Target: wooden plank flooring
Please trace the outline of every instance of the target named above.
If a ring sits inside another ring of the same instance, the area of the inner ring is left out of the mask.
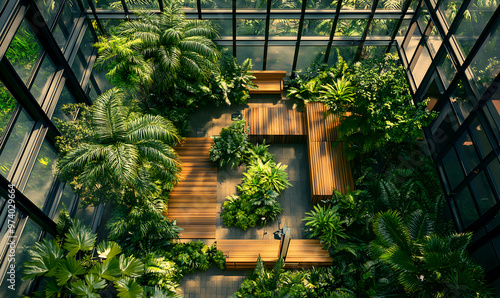
[[[318,239],[291,239],[286,258],[285,263],[285,268],[309,268],[321,266],[327,266],[333,264],[333,260],[329,255],[328,250],[324,250]]]
[[[170,220],[177,219],[177,224],[185,230],[179,233],[180,239],[215,239],[216,224],[217,188],[217,168],[209,159],[208,151],[213,142],[211,138],[186,138],[182,144],[174,148],[178,154],[182,164],[181,180],[174,188],[170,194],[168,204],[168,210],[167,215]]]
[[[270,239],[266,240],[250,239],[217,239],[217,248],[222,251],[226,257],[226,265],[227,269],[255,269],[257,258],[260,256],[267,268],[268,267],[273,267],[279,256],[279,240]]]

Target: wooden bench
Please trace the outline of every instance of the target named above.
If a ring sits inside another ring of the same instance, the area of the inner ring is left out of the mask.
[[[270,268],[273,267],[278,258],[280,240],[274,240],[238,239],[234,240],[220,239],[217,242],[217,249],[221,250],[226,257],[226,269],[254,269],[259,255],[263,261],[266,267]]]
[[[350,163],[346,160],[344,144],[338,141],[338,137],[339,115],[330,114],[325,120],[325,109],[323,103],[317,102],[313,102],[306,105],[306,114],[308,134],[307,138],[309,158],[309,165],[311,188],[311,196],[314,203],[332,198],[334,188],[344,194],[347,192],[347,188],[354,191],[354,183]]]
[[[252,75],[256,77],[256,79],[252,81],[258,86],[258,89],[249,89],[250,94],[282,94],[283,90],[283,79],[286,75],[286,71],[253,71]]]
[[[284,104],[249,104],[249,107],[243,111],[244,117],[247,121],[250,142],[261,142],[265,139],[267,143],[306,143],[306,128],[305,113],[296,110]]]
[[[323,249],[318,239],[291,239],[285,261],[285,268],[308,268],[333,265],[333,259],[329,255],[328,250]]]

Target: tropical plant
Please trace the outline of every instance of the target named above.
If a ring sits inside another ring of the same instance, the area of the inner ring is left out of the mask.
[[[171,146],[180,140],[177,131],[171,122],[160,116],[142,115],[132,112],[122,104],[123,94],[119,89],[114,88],[102,94],[93,105],[90,123],[75,121],[82,126],[79,132],[83,131],[78,143],[59,159],[56,166],[56,174],[64,181],[71,181],[75,188],[85,202],[95,204],[108,200],[112,197],[116,200],[135,198],[139,196],[156,196],[166,184],[172,186],[179,178],[180,165],[177,155]],[[72,134],[59,137],[58,143],[68,144]]]
[[[210,158],[212,162],[217,162],[219,167],[221,168],[228,164],[232,168],[238,167],[244,160],[248,144],[248,135],[245,131],[246,120],[240,120],[238,121],[234,121],[228,128],[222,128],[219,136],[213,137],[214,143],[209,150]]]
[[[268,161],[264,164],[260,159],[255,163],[249,165],[246,173],[243,173],[244,177],[242,186],[242,190],[244,191],[249,188],[253,188],[254,187],[259,188],[265,191],[270,190],[277,192],[278,194],[284,191],[287,187],[292,185],[288,181],[288,175],[286,171],[288,165],[283,165],[280,163],[277,164],[273,161]]]
[[[472,261],[467,252],[467,247],[472,237],[471,233],[460,234],[454,233],[443,236],[435,234],[432,229],[433,224],[427,215],[420,211],[415,212],[404,220],[398,211],[387,211],[377,215],[373,225],[377,238],[372,244],[372,254],[386,263],[398,274],[398,281],[404,288],[408,295],[416,295],[424,297],[492,297],[490,290],[485,286],[483,269]]]
[[[265,164],[266,163],[270,161],[271,162],[275,162],[273,154],[269,153],[268,149],[270,145],[266,145],[265,140],[260,144],[249,144],[249,145],[246,157],[246,161],[245,161],[247,165],[252,165],[260,161],[261,162]]]
[[[134,280],[143,274],[145,265],[133,256],[124,256],[120,247],[115,242],[105,241],[95,245],[96,239],[96,234],[92,232],[88,226],[83,226],[78,219],[71,219],[65,210],[61,214],[62,219],[58,220],[58,231],[65,234],[59,234],[57,239],[44,239],[36,244],[29,252],[32,259],[24,263],[24,280],[44,277],[47,281],[43,293],[45,297],[68,297],[72,296],[101,297],[100,293],[112,285],[118,292],[118,297],[141,297],[144,289]],[[94,248],[98,256],[93,257]]]
[[[323,241],[326,247],[330,248],[337,243],[340,239],[347,238],[347,235],[343,226],[345,223],[338,212],[338,206],[331,206],[329,205],[325,207],[316,205],[312,211],[305,213],[309,216],[302,219],[305,223],[308,238],[317,238]]]
[[[220,76],[213,76],[217,84],[211,84],[217,86],[217,88],[212,88],[212,96],[216,96],[219,98],[216,102],[217,106],[221,100],[228,105],[235,104],[246,104],[249,97],[249,88],[257,89],[257,87],[253,81],[256,78],[251,74],[252,66],[252,59],[247,59],[240,65],[235,57],[225,52],[221,60],[221,64],[220,68],[221,72]]]

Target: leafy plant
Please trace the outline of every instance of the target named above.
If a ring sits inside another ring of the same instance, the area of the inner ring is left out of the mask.
[[[238,121],[234,121],[228,128],[222,128],[219,136],[213,137],[214,143],[209,150],[210,158],[212,162],[217,162],[219,167],[223,167],[228,164],[232,168],[238,167],[244,160],[248,144],[248,135],[245,131],[246,120],[240,120]]]
[[[284,190],[291,185],[288,181],[288,175],[286,171],[287,166],[280,163],[277,164],[273,161],[268,161],[264,164],[260,159],[255,163],[250,164],[248,168],[246,173],[243,173],[244,177],[242,187],[243,190],[254,187],[263,189],[264,190],[271,190],[280,193]]]
[[[345,221],[341,219],[337,206],[330,206],[324,207],[316,205],[312,211],[306,213],[307,217],[304,218],[306,229],[309,238],[317,238],[323,241],[326,247],[330,248],[337,243],[339,239],[348,237],[343,226]]]

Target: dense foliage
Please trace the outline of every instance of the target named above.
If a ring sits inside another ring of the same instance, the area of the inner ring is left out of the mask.
[[[288,175],[286,171],[287,166],[280,163],[276,163],[273,155],[268,152],[269,145],[264,144],[250,145],[245,153],[247,166],[247,170],[242,180],[242,184],[237,186],[239,195],[232,195],[228,197],[223,206],[223,212],[220,214],[226,226],[237,226],[244,230],[257,225],[264,226],[266,223],[274,221],[282,211],[282,207],[277,200],[279,196],[287,187],[292,185],[288,181]]]
[[[240,121],[235,121],[228,127],[222,128],[219,136],[213,137],[214,143],[209,150],[210,160],[217,163],[220,168],[228,165],[232,168],[238,167],[244,161],[247,150],[249,144],[248,139],[248,135],[245,130],[246,120],[238,120]]]

